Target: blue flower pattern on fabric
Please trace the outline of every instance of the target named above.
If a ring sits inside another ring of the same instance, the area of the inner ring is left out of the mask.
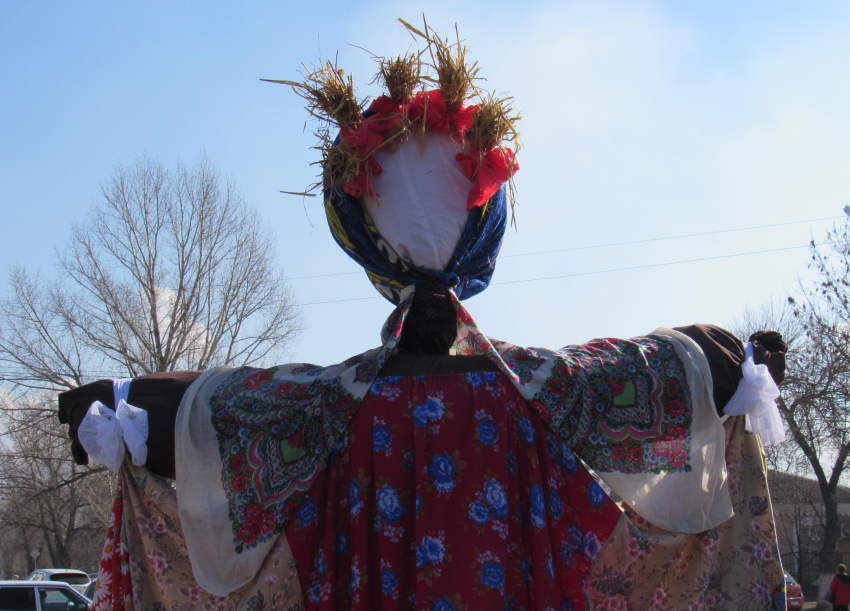
[[[532,425],[530,420],[527,416],[523,416],[519,421],[518,425],[521,439],[531,446],[534,442],[534,433]]]
[[[353,478],[352,478],[349,485],[348,492],[348,500],[351,518],[355,518],[360,512],[363,507],[363,501],[360,496],[362,489],[359,483]]]
[[[499,440],[498,427],[491,419],[483,419],[479,422],[478,429],[478,435],[479,441],[485,445],[490,446],[494,445]]]
[[[390,568],[382,568],[380,573],[381,577],[381,588],[383,594],[391,595],[398,589],[398,581],[396,572]]]
[[[601,486],[595,481],[590,484],[588,491],[588,496],[591,503],[594,507],[598,507],[605,503],[607,499],[607,496]]]
[[[444,493],[449,492],[456,486],[456,482],[453,477],[457,469],[451,457],[446,450],[442,454],[438,454],[432,457],[428,471],[430,476],[435,479],[435,485],[438,491]]]
[[[389,428],[383,425],[376,425],[373,430],[373,448],[375,452],[385,452],[390,448],[392,440]]]
[[[544,495],[539,485],[535,484],[530,488],[531,521],[533,525],[539,528],[543,528],[545,525],[545,514]]]
[[[401,503],[397,492],[390,484],[386,484],[377,491],[377,498],[378,508],[384,521],[391,524],[400,521],[406,512],[406,508]]]
[[[432,608],[432,611],[457,611],[457,609],[449,598],[449,597],[444,595],[444,596],[436,600]]]
[[[601,549],[601,544],[596,536],[593,532],[589,532],[585,535],[584,540],[583,553],[589,560],[593,560]]]
[[[484,498],[492,513],[494,518],[499,519],[506,519],[508,514],[508,506],[507,497],[504,486],[494,478],[484,484]]]
[[[344,554],[348,552],[350,544],[350,538],[348,533],[343,531],[338,531],[336,535],[336,549],[338,554]]]
[[[504,569],[500,564],[494,561],[489,561],[482,564],[481,569],[482,576],[481,581],[483,584],[492,588],[499,589],[504,586],[505,578]]]
[[[414,425],[417,427],[422,427],[426,426],[428,422],[434,422],[442,418],[444,411],[444,406],[438,397],[429,396],[426,402],[415,406],[413,410]]]
[[[426,564],[433,565],[441,563],[444,559],[445,549],[443,542],[438,538],[426,536],[422,538],[422,543],[416,548],[416,561],[417,569],[423,568]]]
[[[490,513],[485,505],[479,501],[474,501],[470,503],[469,512],[469,516],[471,520],[480,525],[486,524],[490,518]]]
[[[565,443],[561,443],[561,447],[558,456],[557,464],[568,473],[576,473],[578,470],[578,460],[574,453]]]
[[[305,528],[311,525],[317,521],[317,510],[315,502],[311,499],[308,499],[300,505],[297,513],[299,528]]]
[[[547,508],[551,517],[556,520],[561,517],[563,510],[559,494],[556,489],[553,489],[548,492],[547,504]]]

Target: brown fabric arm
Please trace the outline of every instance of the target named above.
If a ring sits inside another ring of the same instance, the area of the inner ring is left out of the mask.
[[[177,411],[184,393],[191,383],[201,375],[201,370],[157,373],[134,378],[130,386],[128,404],[147,410],[149,425],[147,468],[159,475],[171,478],[175,478],[175,452],[174,431]],[[99,401],[111,409],[115,408],[111,380],[99,380],[59,394],[59,421],[63,424],[69,424],[69,433],[73,458],[77,464],[88,464],[88,457],[78,438],[77,431],[92,402]]]
[[[694,324],[673,329],[686,335],[699,345],[706,356],[712,376],[714,386],[713,396],[718,414],[723,415],[723,410],[735,392],[742,377],[741,366],[745,358],[744,344],[732,333],[715,325]],[[779,385],[785,380],[785,356],[788,346],[782,339],[781,334],[775,331],[759,331],[750,336],[749,341],[753,343],[754,363],[759,364],[766,364],[775,382]]]

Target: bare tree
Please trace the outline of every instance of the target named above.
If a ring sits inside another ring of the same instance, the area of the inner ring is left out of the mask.
[[[93,378],[92,371],[131,376],[178,369],[204,369],[215,364],[253,364],[281,356],[302,331],[300,315],[281,270],[275,263],[274,238],[232,182],[224,178],[203,156],[195,165],[167,169],[158,161],[143,157],[130,168],[118,166],[86,222],[73,226],[67,247],[59,253],[59,279],[50,283],[20,267],[11,270],[11,295],[0,307],[0,379],[19,387],[49,390],[72,388]]]
[[[40,561],[61,567],[81,566],[90,570],[96,565],[109,517],[108,502],[116,480],[102,468],[77,467],[70,458],[69,441],[55,422],[55,403],[47,393],[18,398],[7,392],[0,395],[0,418],[5,432],[0,449],[0,528],[7,541],[14,540],[26,565],[17,567],[18,572],[29,572],[36,567],[31,552],[37,549],[43,554]]]
[[[72,460],[67,435],[56,419],[55,393],[104,377],[126,377],[182,369],[204,369],[217,364],[258,364],[282,357],[302,330],[300,314],[275,256],[274,238],[232,182],[223,178],[204,156],[192,166],[178,165],[172,170],[145,156],[130,167],[118,166],[85,221],[72,227],[67,245],[57,252],[57,278],[48,280],[19,266],[11,269],[9,297],[0,303],[0,385],[0,445],[0,541],[33,566],[29,552],[38,547],[53,566],[68,566],[72,561],[87,565],[102,543],[115,483],[102,470],[76,466]]]
[[[776,466],[784,459],[785,466],[812,475],[817,480],[823,505],[823,534],[820,551],[821,590],[834,572],[836,543],[840,533],[836,491],[848,465],[850,453],[850,309],[850,221],[832,229],[823,243],[811,243],[811,267],[818,277],[812,285],[801,283],[796,296],[788,297],[788,310],[778,309],[775,304],[757,313],[745,314],[746,330],[774,325],[781,331],[790,333],[792,348],[788,356],[788,374],[778,403],[790,434],[790,440],[772,452],[771,458]],[[780,318],[774,316],[778,310]]]

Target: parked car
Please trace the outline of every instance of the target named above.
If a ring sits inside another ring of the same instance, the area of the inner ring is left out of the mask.
[[[0,609],[5,609],[19,611],[91,611],[91,601],[64,582],[44,580],[37,581],[0,581]]]
[[[87,573],[79,570],[69,569],[54,568],[52,569],[39,569],[33,572],[27,579],[33,581],[45,581],[62,582],[66,583],[79,592],[83,594],[91,581]]]
[[[795,580],[793,576],[786,572],[785,574],[785,578],[787,609],[790,611],[803,609],[805,603],[805,599],[800,584]]]
[[[97,584],[97,580],[96,576],[90,583],[87,587],[83,595],[90,600],[94,600],[94,595],[96,588]]]

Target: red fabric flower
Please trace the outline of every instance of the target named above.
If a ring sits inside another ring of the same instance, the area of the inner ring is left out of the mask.
[[[239,474],[234,477],[232,486],[235,492],[242,492],[247,488],[248,480],[245,474]]]
[[[418,92],[409,106],[408,115],[411,120],[422,120],[429,131],[437,133],[450,133],[451,123],[447,105],[439,89],[435,89],[427,92]]]
[[[241,471],[244,467],[244,459],[242,455],[236,455],[231,458],[230,465],[231,470],[236,471]]]
[[[671,466],[675,468],[679,468],[683,466],[686,462],[687,458],[687,451],[683,448],[678,448],[671,451],[668,457],[670,461]]]
[[[370,130],[366,123],[360,123],[355,129],[347,128],[342,129],[340,133],[340,139],[350,147],[363,159],[382,144],[383,138],[378,134]]]
[[[296,386],[294,382],[290,381],[285,381],[278,385],[276,390],[278,394],[287,394],[291,392]]]
[[[686,427],[679,425],[675,425],[670,427],[666,436],[670,439],[687,439],[688,432]]]
[[[259,534],[259,530],[256,525],[246,523],[238,530],[237,535],[240,540],[246,543],[252,543],[258,538]]]
[[[495,148],[477,158],[462,153],[456,154],[456,159],[461,165],[464,174],[475,179],[467,201],[467,210],[471,211],[474,207],[485,204],[498,190],[502,184],[511,178],[520,167],[513,151],[507,148]]]
[[[639,444],[633,444],[628,447],[628,452],[627,450],[629,460],[635,463],[641,463],[643,456],[643,447]]]
[[[247,377],[244,382],[245,388],[249,390],[253,390],[263,385],[271,379],[270,373],[266,370],[261,370]]]
[[[670,416],[676,417],[682,414],[684,410],[684,402],[679,398],[674,398],[676,399],[669,400],[666,405],[667,411]]]
[[[373,101],[368,110],[374,114],[386,113],[398,110],[401,106],[400,104],[395,102],[388,96],[380,96]]]
[[[246,524],[251,523],[257,523],[265,512],[264,507],[260,503],[256,502],[247,506],[244,511],[245,521]]]
[[[564,395],[566,391],[567,386],[564,380],[556,377],[549,382],[549,390],[553,395],[560,396]]]
[[[668,379],[665,385],[665,393],[670,396],[674,396],[678,394],[680,389],[677,381],[673,379]]]
[[[343,412],[347,410],[351,403],[351,399],[349,395],[345,394],[341,394],[337,400],[335,405],[336,411]]]
[[[625,460],[626,452],[624,446],[621,444],[613,445],[611,449],[613,458],[619,461]]]
[[[380,96],[373,101],[368,110],[373,114],[364,120],[363,123],[369,130],[377,134],[383,134],[396,128],[402,123],[405,113],[405,109],[402,105],[395,102],[387,96]]]
[[[470,106],[462,106],[457,112],[452,114],[451,121],[454,127],[454,133],[458,138],[463,138],[471,126],[474,118],[478,111],[479,107],[478,105],[474,105]]]
[[[355,197],[360,197],[364,192],[372,196],[376,195],[372,185],[371,177],[381,174],[383,171],[380,165],[371,154],[384,142],[382,136],[370,130],[369,124],[361,123],[354,129],[346,128],[340,131],[340,139],[348,145],[358,156],[362,161],[359,174],[356,178],[344,185],[345,191]]]
[[[273,531],[276,524],[276,520],[274,514],[270,512],[265,512],[260,519],[260,530],[262,534],[267,534]]]
[[[372,183],[372,177],[382,174],[383,170],[379,163],[373,157],[369,157],[366,162],[368,170],[362,170],[354,180],[349,182],[344,185],[344,190],[351,195],[355,197],[360,197],[364,192],[371,196],[377,196]]]
[[[408,115],[411,120],[422,120],[429,131],[437,133],[451,133],[462,140],[471,125],[479,107],[477,105],[469,106],[462,105],[457,111],[450,111],[440,89],[424,92],[418,92],[409,106]]]

